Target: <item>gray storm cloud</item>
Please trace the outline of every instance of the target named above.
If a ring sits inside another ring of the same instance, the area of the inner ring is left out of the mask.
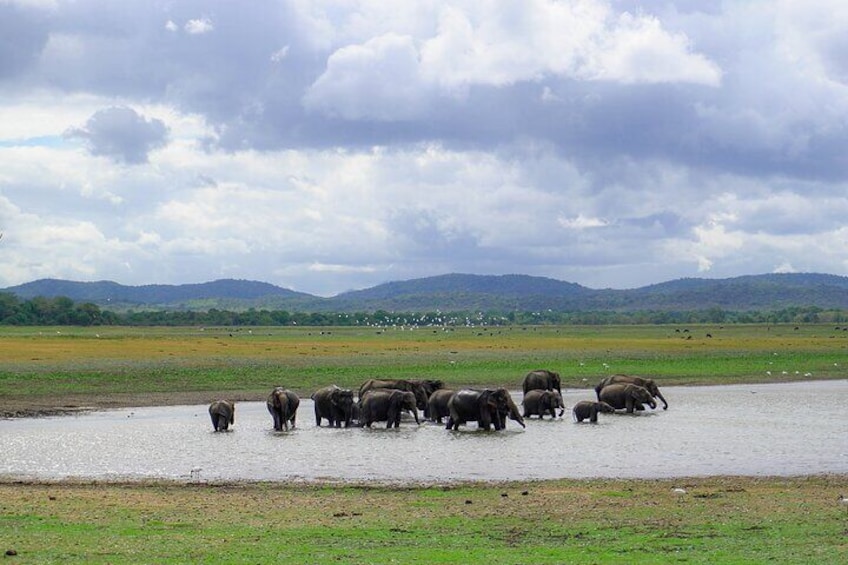
[[[165,145],[167,141],[168,129],[164,122],[154,118],[148,119],[129,107],[112,107],[98,111],[90,117],[83,127],[67,129],[65,133],[66,137],[84,140],[91,155],[108,157],[117,161],[133,164],[147,163],[149,152]]]

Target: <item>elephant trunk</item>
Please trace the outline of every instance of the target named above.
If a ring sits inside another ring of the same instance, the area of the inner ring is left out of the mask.
[[[658,390],[656,396],[656,397],[660,399],[663,403],[663,409],[667,411],[668,405],[668,404],[666,400],[663,396]]]

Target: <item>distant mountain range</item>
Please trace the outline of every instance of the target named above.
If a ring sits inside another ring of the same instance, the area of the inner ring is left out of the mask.
[[[382,284],[367,289],[347,292],[328,298],[293,291],[263,282],[227,279],[198,284],[125,286],[111,281],[85,282],[51,279],[43,279],[4,289],[22,299],[64,296],[76,302],[90,302],[108,310],[205,310],[214,309],[241,311],[251,308],[297,312],[365,312],[381,310],[398,312],[457,311],[628,311],[645,310],[678,311],[718,308],[735,311],[780,309],[795,306],[848,309],[848,277],[824,274],[792,274],[753,275],[724,279],[685,278],[629,290],[592,289],[576,284],[548,278],[523,275],[490,276],[465,274],[451,274]]]

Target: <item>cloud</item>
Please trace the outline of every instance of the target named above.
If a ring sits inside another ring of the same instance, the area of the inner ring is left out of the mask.
[[[149,153],[153,150],[163,146],[167,143],[168,130],[163,121],[155,118],[147,119],[131,108],[123,107],[111,107],[99,111],[92,115],[83,127],[66,130],[66,137],[85,140],[90,154],[97,156],[105,156],[118,161],[130,164],[142,164],[147,162]]]
[[[212,32],[215,28],[211,20],[204,17],[205,18],[193,19],[186,22],[184,28],[187,33],[191,35],[200,35]]]
[[[131,284],[197,282],[228,276],[258,279],[321,294],[442,272],[527,273],[605,287],[631,287],[684,276],[728,276],[779,269],[847,273],[848,90],[846,80],[848,5],[837,0],[708,3],[679,0],[650,4],[633,0],[544,0],[388,2],[320,0],[286,2],[267,9],[197,0],[170,3],[50,0],[31,2],[0,0],[0,230],[4,232],[0,287],[44,276],[110,278]]]

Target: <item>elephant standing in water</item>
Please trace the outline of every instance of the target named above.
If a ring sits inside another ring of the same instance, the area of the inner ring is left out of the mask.
[[[530,372],[525,375],[522,384],[522,390],[525,395],[531,390],[549,390],[556,391],[562,396],[561,383],[561,378],[559,373],[543,369],[539,369]]]
[[[619,374],[604,378],[595,388],[596,394],[599,400],[602,389],[607,386],[613,384],[634,384],[646,388],[653,397],[662,401],[664,410],[668,409],[668,404],[666,400],[660,392],[656,383],[653,379],[646,378],[628,375]]]
[[[527,418],[533,415],[538,415],[542,420],[547,413],[553,418],[557,418],[556,409],[560,408],[559,417],[563,415],[565,409],[563,400],[560,394],[555,391],[533,389],[527,392],[522,401],[524,409],[523,417]]]
[[[359,398],[362,399],[367,392],[376,389],[394,389],[412,392],[416,400],[416,407],[424,412],[427,408],[428,396],[421,381],[414,381],[402,379],[369,379],[362,384],[359,390]]]
[[[349,389],[343,389],[335,385],[332,385],[318,390],[310,396],[314,402],[314,408],[316,419],[316,424],[320,427],[322,418],[327,419],[330,427],[341,427],[342,423],[347,427],[351,426],[353,415],[353,408],[355,404],[353,391]]]
[[[408,411],[413,414],[416,424],[420,424],[417,411],[415,395],[411,392],[394,389],[377,389],[366,392],[360,400],[360,422],[365,427],[370,427],[374,421],[387,421],[387,428],[399,427],[402,411]]]
[[[438,423],[442,423],[442,419],[451,416],[448,407],[448,402],[450,398],[456,391],[449,389],[440,389],[433,392],[428,399],[428,416],[431,421]]]
[[[597,423],[598,419],[598,413],[612,413],[616,410],[605,402],[597,402],[584,400],[575,404],[573,408],[573,416],[575,421],[579,423],[588,418],[591,423]]]
[[[457,430],[460,425],[472,421],[477,421],[478,428],[488,430],[493,426],[495,430],[500,430],[505,428],[507,417],[516,421],[524,428],[524,420],[505,388],[487,389],[481,391],[467,389],[459,391],[452,395],[448,401],[449,417],[446,427],[448,429]]]
[[[656,403],[650,393],[646,388],[632,384],[612,384],[604,387],[600,392],[599,400],[608,404],[615,409],[626,409],[627,413],[634,413],[634,411],[640,411],[645,409],[643,403],[649,405],[652,409],[656,409]]]
[[[230,425],[234,425],[234,413],[235,407],[234,403],[226,400],[219,400],[212,403],[209,407],[209,412],[215,431],[227,431]]]
[[[296,393],[285,389],[281,387],[276,387],[269,396],[266,402],[267,409],[273,418],[274,428],[275,431],[288,431],[290,422],[292,428],[295,428],[296,413],[300,400]]]

